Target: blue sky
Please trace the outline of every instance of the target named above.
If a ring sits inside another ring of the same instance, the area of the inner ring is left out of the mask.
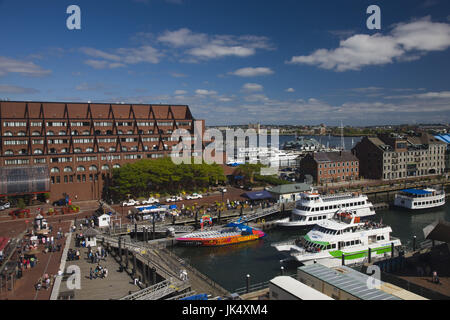
[[[367,125],[430,122],[450,122],[450,2],[445,0],[371,1],[356,0],[336,1],[173,0],[61,1],[24,1],[0,0],[0,98],[14,100],[189,104],[195,118],[206,119],[207,125],[242,124],[258,121],[267,124],[329,124]],[[66,26],[66,8],[74,3],[81,8],[81,30],[68,30]],[[374,3],[381,8],[382,30],[368,30],[366,8]]]

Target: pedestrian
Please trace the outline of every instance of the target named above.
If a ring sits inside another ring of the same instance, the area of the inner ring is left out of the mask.
[[[94,279],[93,278],[93,271],[91,267],[90,269],[90,280]]]

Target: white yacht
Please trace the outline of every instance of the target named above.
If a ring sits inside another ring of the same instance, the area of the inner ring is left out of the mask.
[[[267,165],[279,167],[280,166],[289,166],[296,165],[299,159],[300,153],[290,152],[289,153],[274,147],[249,147],[245,148],[238,148],[235,152],[235,156],[228,158],[227,164],[242,163],[262,163]]]
[[[345,264],[357,264],[362,262],[367,259],[369,248],[371,249],[371,257],[374,258],[387,256],[391,256],[392,245],[396,247],[401,245],[401,240],[390,236],[392,229],[388,226],[370,221],[362,222],[353,212],[347,211],[343,211],[335,214],[332,219],[319,221],[315,227],[304,236],[299,239],[278,243],[272,244],[278,251],[287,252],[291,257],[305,265],[311,264],[317,262],[330,267],[341,266],[343,258]]]
[[[313,190],[312,191],[303,193],[300,194],[300,198],[296,203],[296,205],[292,212],[291,216],[277,221],[277,226],[284,227],[311,227],[319,222],[333,217],[336,212],[340,210],[350,210],[355,212],[356,216],[361,217],[371,216],[375,214],[374,206],[368,199],[366,195],[358,193],[344,193],[329,195],[321,195],[317,192]]]
[[[396,206],[405,208],[413,210],[422,209],[427,209],[441,206],[445,204],[445,191],[429,188],[424,189],[406,189],[402,190],[397,194],[395,195],[394,204]]]

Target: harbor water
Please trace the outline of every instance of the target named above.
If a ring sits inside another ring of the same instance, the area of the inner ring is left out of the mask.
[[[253,284],[267,281],[280,274],[282,265],[286,274],[292,274],[296,272],[297,265],[293,263],[280,264],[280,260],[287,257],[271,246],[272,243],[293,239],[307,232],[306,231],[284,228],[285,229],[276,228],[266,231],[267,236],[260,240],[241,244],[221,247],[173,247],[174,251],[180,258],[184,259],[193,266],[232,293],[237,289],[245,287],[247,274],[251,275],[250,282]],[[412,246],[412,239],[415,234],[418,243],[424,240],[423,228],[438,219],[450,221],[450,204],[448,203],[442,207],[418,212],[414,212],[393,208],[383,211],[378,211],[372,220],[391,226],[393,231],[391,235],[401,239],[402,244]]]

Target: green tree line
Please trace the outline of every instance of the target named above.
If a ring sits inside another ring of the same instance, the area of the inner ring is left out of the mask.
[[[198,192],[209,188],[210,186],[224,183],[226,179],[222,167],[216,164],[174,164],[169,157],[157,159],[145,159],[124,165],[120,168],[114,169],[112,175],[112,180],[109,188],[110,193],[115,200],[119,200],[126,199],[129,193],[135,198],[142,197],[148,197],[150,194],[157,193],[162,195],[167,194],[177,194],[183,192]]]

